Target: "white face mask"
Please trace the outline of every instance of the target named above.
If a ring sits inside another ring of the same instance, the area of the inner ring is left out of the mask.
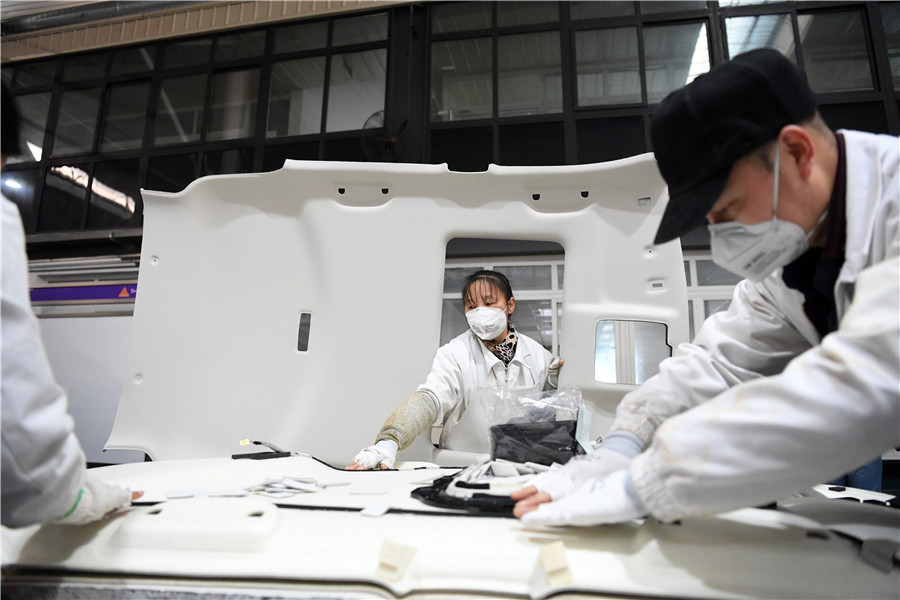
[[[762,280],[778,268],[791,263],[805,252],[809,245],[809,237],[816,228],[815,226],[808,234],[798,225],[788,221],[780,220],[776,217],[778,202],[780,144],[776,144],[773,201],[773,216],[770,221],[749,225],[733,222],[707,225],[711,238],[711,252],[713,261],[721,267],[740,276],[757,282]],[[825,212],[819,222],[825,218]]]
[[[503,333],[507,325],[507,317],[504,309],[492,307],[478,307],[465,313],[466,318],[471,329],[481,340],[493,340]]]

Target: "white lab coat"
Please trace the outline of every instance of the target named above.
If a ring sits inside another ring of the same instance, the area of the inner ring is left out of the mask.
[[[730,308],[707,319],[693,343],[680,345],[673,357],[661,363],[659,374],[622,399],[613,428],[634,432],[649,448],[632,462],[630,473],[635,489],[647,508],[658,518],[670,520],[694,514],[707,514],[766,503],[844,474],[900,444],[900,353],[900,164],[898,138],[846,131],[846,257],[834,289],[840,326],[822,340],[803,312],[803,294],[784,285],[780,270],[758,284],[744,280],[736,287]]]
[[[39,334],[38,323],[31,310],[27,279],[27,262],[24,243],[24,233],[17,207],[8,199],[0,197],[3,201],[0,216],[2,235],[2,257],[0,263],[0,385],[2,437],[2,503],[2,525],[20,527],[61,517],[74,506],[85,475],[85,456],[73,431],[74,423],[67,411],[67,397],[53,377]]]
[[[519,333],[515,354],[508,367],[492,353],[483,344],[470,329],[438,349],[430,372],[425,381],[417,390],[431,395],[439,406],[440,415],[431,426],[435,427],[443,425],[442,446],[446,448],[485,452],[484,448],[473,449],[467,440],[460,439],[461,444],[455,444],[453,431],[464,415],[470,401],[486,389],[498,390],[508,386],[514,389],[531,388],[541,391],[547,382],[548,368],[554,357],[549,351],[531,338]],[[456,436],[464,434],[461,429]]]

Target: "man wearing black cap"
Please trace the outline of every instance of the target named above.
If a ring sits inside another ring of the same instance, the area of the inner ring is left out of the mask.
[[[2,344],[0,351],[0,397],[2,401],[2,453],[2,483],[0,487],[2,491],[2,524],[11,528],[49,521],[77,525],[97,520],[112,511],[129,505],[140,493],[103,483],[86,470],[84,453],[74,433],[65,393],[55,381],[39,335],[39,326],[32,312],[28,293],[27,270],[23,228],[18,210],[10,200],[0,195],[0,242],[3,251],[0,260],[0,325]],[[3,85],[0,99],[2,144],[0,165],[5,165],[6,157],[19,154],[18,114],[8,89]]]
[[[517,516],[530,523],[587,525],[618,522],[649,514],[666,521],[764,504],[851,471],[900,444],[900,144],[896,137],[851,131],[831,132],[817,113],[815,97],[794,65],[774,50],[765,49],[742,54],[668,96],[653,115],[651,127],[655,156],[671,195],[654,242],[665,243],[707,222],[714,262],[746,278],[736,288],[728,310],[709,317],[692,343],[680,345],[673,357],[660,363],[660,373],[622,400],[611,433],[597,451],[534,479],[532,485],[515,493]]]

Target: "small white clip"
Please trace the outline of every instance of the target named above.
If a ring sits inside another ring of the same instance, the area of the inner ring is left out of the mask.
[[[381,551],[379,560],[379,564],[376,575],[380,578],[392,581],[397,581],[403,577],[411,562],[416,552],[415,548],[389,540],[384,540]]]
[[[565,555],[565,547],[562,541],[556,541],[543,546],[540,551],[539,564],[545,574],[548,585],[556,587],[571,584],[573,579]]]

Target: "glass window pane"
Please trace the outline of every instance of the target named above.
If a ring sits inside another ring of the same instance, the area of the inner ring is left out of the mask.
[[[596,327],[594,379],[603,383],[617,383],[615,326],[615,321],[600,321]]]
[[[286,160],[318,160],[319,141],[312,141],[312,142],[284,144],[276,146],[268,146],[264,149],[263,164],[263,171],[272,171],[280,169],[284,166]]]
[[[94,136],[97,121],[100,96],[100,87],[91,89],[62,92],[60,100],[53,149],[54,156],[92,151]]]
[[[378,13],[359,17],[335,20],[332,46],[344,45],[386,40],[388,32],[388,13]]]
[[[786,14],[778,15],[763,15],[740,17],[733,17],[725,19],[727,40],[728,58],[732,58],[745,52],[760,48],[774,48],[796,63],[796,57],[792,19],[791,15]]]
[[[207,141],[249,137],[255,134],[255,128],[259,82],[259,69],[250,69],[217,74],[213,78],[210,122]]]
[[[203,157],[202,172],[202,176],[238,173],[245,173],[253,171],[253,148],[241,148],[221,151],[205,152]]]
[[[659,372],[659,363],[672,355],[672,348],[666,342],[666,325],[659,323],[637,321],[632,323],[634,330],[635,356],[635,384],[641,384]]]
[[[51,92],[24,95],[15,97],[14,101],[19,111],[19,125],[22,157],[9,157],[8,162],[29,161],[39,161],[42,157],[47,117],[48,119]]]
[[[459,2],[443,4],[432,7],[432,33],[443,33],[491,28],[492,18],[491,12],[493,2]]]
[[[860,12],[850,12],[798,15],[798,23],[803,51],[805,69],[810,86],[816,93],[867,90],[873,89],[873,81],[870,62]]]
[[[81,230],[87,205],[86,194],[89,181],[89,167],[85,165],[61,166],[51,167],[46,176],[40,208],[38,227],[39,232],[67,230]]]
[[[633,27],[619,28],[577,32],[575,40],[577,75],[578,106],[640,103],[642,101],[637,29]]]
[[[689,339],[693,340],[695,336],[694,308],[694,301],[689,299],[688,303],[689,325]]]
[[[559,20],[559,10],[557,2],[534,1],[505,1],[497,3],[499,27],[535,24],[540,23],[555,22]]]
[[[166,68],[171,68],[196,65],[208,63],[210,59],[212,47],[212,38],[204,38],[194,39],[167,44],[164,51],[165,59],[164,63]]]
[[[34,227],[32,223],[35,205],[35,196],[40,176],[38,168],[19,170],[7,168],[0,173],[0,182],[2,182],[2,192],[4,196],[16,204],[22,219],[26,234],[34,233]]]
[[[296,25],[281,27],[275,30],[275,34],[273,52],[280,53],[326,48],[327,43],[328,23],[324,21],[312,23],[303,23]]]
[[[644,34],[648,103],[658,103],[669,93],[682,87],[701,74],[709,71],[710,67],[706,23],[690,23],[686,24],[644,28]]]
[[[696,263],[698,286],[725,285],[736,285],[742,278],[718,266],[711,260],[697,260]]]
[[[515,310],[510,319],[518,332],[532,338],[547,349],[552,351],[552,309],[550,300],[537,299],[533,300],[517,300]]]
[[[644,118],[639,116],[633,117],[624,117],[620,116],[606,119],[585,119],[578,121],[576,132],[579,164],[610,161],[642,154],[647,151],[645,133]]]
[[[843,103],[820,106],[819,111],[825,121],[833,130],[842,129],[850,129],[875,133],[889,134],[884,102],[859,102],[857,103]]]
[[[168,192],[179,192],[198,177],[198,168],[199,158],[197,154],[182,154],[180,155],[157,156],[149,158],[147,177],[145,189]]]
[[[54,78],[58,65],[60,61],[54,60],[46,61],[33,62],[21,65],[16,68],[16,89],[20,89],[48,85],[53,83]]]
[[[258,31],[245,32],[231,35],[223,36],[217,39],[215,46],[214,61],[219,62],[246,58],[250,58],[262,55],[265,47],[265,30],[256,30]]]
[[[102,78],[105,74],[105,68],[107,56],[106,53],[97,53],[93,54],[67,57],[65,61],[62,72],[64,81],[72,81],[96,78]]]
[[[672,349],[667,342],[667,329],[665,324],[639,321],[603,320],[598,323],[596,328],[594,377],[598,382],[636,385],[642,383],[657,373],[659,364],[662,360],[671,356]]]
[[[652,14],[690,10],[705,10],[708,3],[704,0],[643,0],[639,2],[642,14]]]
[[[499,155],[497,160],[498,164],[507,165],[532,166],[545,165],[558,165],[565,164],[564,130],[562,122],[551,122],[547,123],[527,123],[515,125],[505,125],[498,128],[499,141]]]
[[[156,50],[156,47],[139,47],[135,48],[127,48],[114,51],[112,61],[111,74],[116,75],[148,71],[153,69],[155,62],[154,58]]]
[[[693,285],[691,280],[690,267],[690,261],[683,261],[686,284],[689,288]]]
[[[879,5],[882,15],[881,23],[883,24],[887,50],[893,81],[894,91],[900,91],[900,3],[896,2],[883,2]]]
[[[266,138],[317,133],[321,130],[321,123],[325,70],[325,57],[320,57],[309,58],[275,63],[272,67],[268,109]]]
[[[784,0],[719,0],[719,5],[723,7],[736,6],[745,6],[763,4],[781,3]]]
[[[727,310],[730,304],[730,299],[726,300],[708,300],[704,301],[704,312],[706,319],[713,314],[722,311]]]
[[[140,226],[142,221],[142,201],[140,193],[138,158],[96,164],[89,197],[90,206],[88,211],[87,228],[92,229],[132,228]]]
[[[562,89],[561,56],[559,31],[503,36],[498,39],[498,84],[499,116],[514,116],[557,113],[562,112]]]
[[[449,342],[454,338],[463,333],[468,329],[468,323],[465,317],[464,308],[460,299],[444,299],[442,302],[442,315],[440,337],[440,346]]]
[[[138,148],[142,145],[149,91],[150,87],[149,83],[138,83],[140,84],[124,85],[110,88],[107,103],[107,113],[103,123],[103,130],[100,151],[111,151]]]
[[[492,58],[490,37],[433,43],[432,48],[431,81],[431,121],[453,121],[491,117],[493,100],[492,91]]]
[[[457,294],[461,296],[462,288],[464,284],[466,277],[480,269],[480,267],[468,267],[464,268],[454,267],[449,267],[444,269],[444,277],[443,292]]]
[[[468,172],[476,172],[485,171],[493,160],[492,142],[493,138],[492,127],[461,128],[455,127],[451,129],[436,129],[431,132],[430,141],[429,159],[431,163],[447,163],[449,169],[453,171]]]
[[[202,124],[207,75],[191,75],[190,76],[171,78],[163,80],[160,93],[154,143],[158,145],[199,141]]]
[[[330,161],[362,162],[366,162],[370,160],[364,152],[360,139],[356,137],[346,137],[326,140],[322,145],[322,152],[323,160]]]
[[[384,109],[386,80],[386,63],[387,53],[385,49],[378,49],[363,52],[333,55],[331,59],[330,79],[328,86],[328,102],[326,131],[330,132],[362,129],[368,118],[376,112]]]
[[[552,274],[550,265],[525,265],[521,266],[510,266],[496,267],[495,270],[506,275],[510,282],[514,294],[521,290],[550,290],[552,285]]]
[[[569,3],[570,9],[570,14],[572,19],[581,19],[600,18],[633,15],[635,13],[634,6],[634,2],[627,0],[611,0],[599,2],[595,0],[576,0]]]

